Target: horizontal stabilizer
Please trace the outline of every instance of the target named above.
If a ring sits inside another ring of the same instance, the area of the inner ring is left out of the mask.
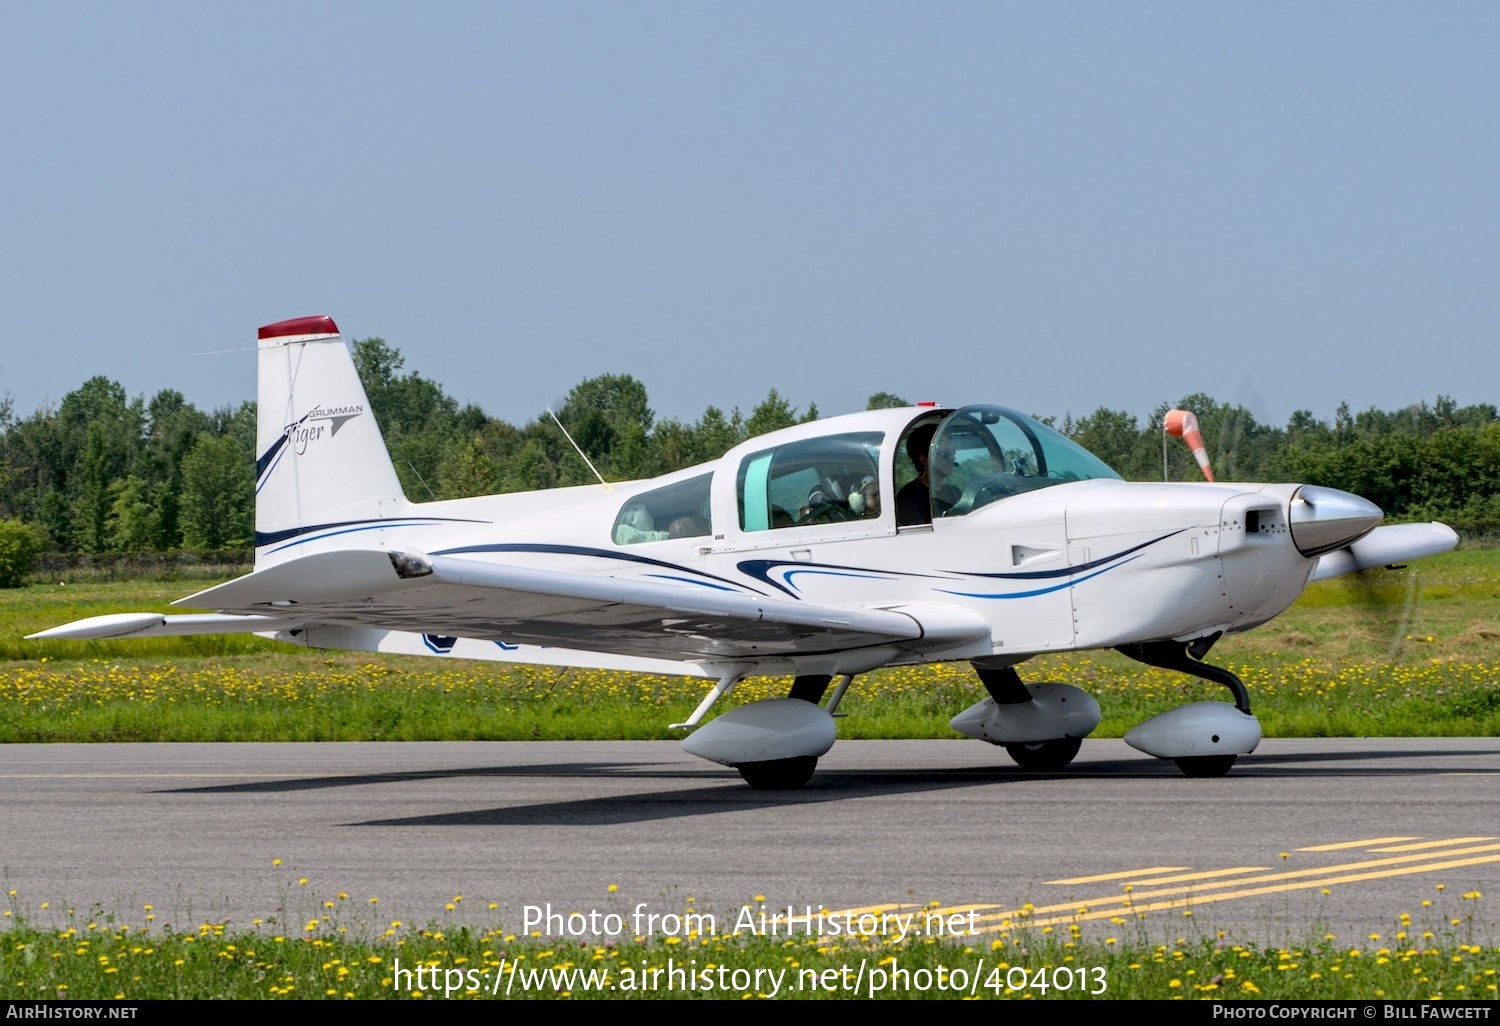
[[[176,601],[173,605],[224,610],[276,604],[314,605],[325,602],[344,602],[412,586],[398,576],[388,553],[376,550],[341,550],[314,554],[274,565]]]
[[[28,635],[26,639],[111,639],[257,632],[277,629],[287,625],[286,620],[268,616],[208,613],[202,614],[117,613],[91,617]]]
[[[1458,545],[1458,535],[1450,526],[1434,522],[1423,524],[1405,524],[1381,526],[1347,547],[1321,555],[1309,580],[1316,581],[1450,551]]]

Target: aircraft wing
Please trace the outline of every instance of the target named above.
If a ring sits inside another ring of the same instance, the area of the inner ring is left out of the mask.
[[[1381,526],[1348,546],[1320,556],[1309,581],[1317,581],[1449,551],[1458,544],[1458,534],[1445,524],[1433,522],[1424,524],[1402,524]]]
[[[403,576],[396,568],[401,555],[377,550],[342,550],[304,557],[261,570],[178,601],[177,605],[219,610],[214,619],[190,624],[187,617],[163,617],[159,614],[115,614],[118,633],[105,633],[107,616],[67,625],[31,637],[129,637],[222,630],[294,630],[298,628],[346,626],[695,662],[803,656],[885,646],[932,651],[989,640],[989,628],[978,617],[944,606],[901,609],[834,607],[683,583],[645,581],[505,565],[452,556],[426,557],[420,576]]]

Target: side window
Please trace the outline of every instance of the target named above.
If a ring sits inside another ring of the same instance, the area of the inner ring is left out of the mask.
[[[707,536],[712,533],[709,499],[711,474],[704,474],[696,477],[632,496],[620,510],[612,530],[612,539],[617,544],[626,545],[677,538]]]
[[[741,529],[749,532],[818,524],[877,519],[880,515],[880,495],[878,479],[879,452],[885,436],[880,432],[856,432],[793,442],[746,456],[738,471],[737,490]]]

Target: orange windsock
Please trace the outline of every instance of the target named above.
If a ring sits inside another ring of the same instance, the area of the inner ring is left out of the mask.
[[[1205,477],[1210,482],[1214,481],[1204,441],[1194,413],[1184,410],[1171,410],[1166,415],[1164,422],[1164,430],[1169,434],[1182,438],[1191,450]]]

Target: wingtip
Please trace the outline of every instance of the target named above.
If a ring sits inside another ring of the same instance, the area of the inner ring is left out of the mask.
[[[165,616],[155,613],[120,613],[100,615],[76,621],[24,636],[28,640],[79,640],[104,639],[125,637],[160,625],[165,622]]]

